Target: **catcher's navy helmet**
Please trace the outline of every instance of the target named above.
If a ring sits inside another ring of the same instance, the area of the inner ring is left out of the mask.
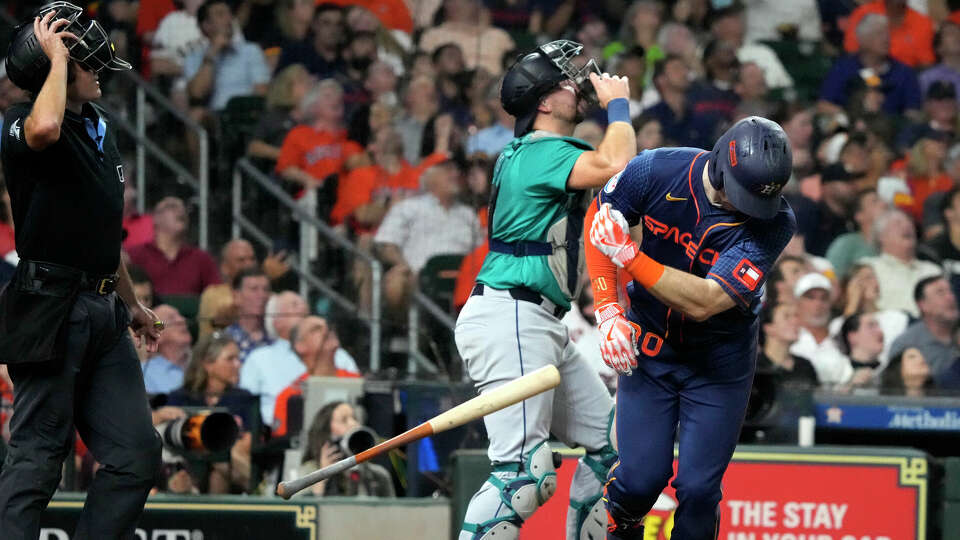
[[[738,122],[724,133],[716,143],[711,153],[709,176],[711,183],[715,188],[723,190],[731,204],[739,211],[749,216],[764,219],[771,219],[777,214],[780,204],[780,193],[790,178],[792,170],[792,153],[789,141],[784,131],[777,123],[761,117],[752,116]]]
[[[116,71],[131,69],[131,65],[115,56],[115,49],[106,32],[98,22],[89,20],[82,16],[83,9],[66,1],[55,1],[38,8],[34,15],[41,18],[51,11],[56,12],[50,22],[66,18],[70,23],[60,30],[67,31],[77,36],[78,40],[65,40],[65,44],[70,52],[70,58],[86,69],[97,72],[105,68]],[[39,92],[50,70],[50,62],[40,45],[33,31],[33,17],[16,27],[8,49],[5,64],[8,76],[12,82],[22,89],[34,92]]]
[[[515,136],[519,137],[529,131],[535,118],[539,100],[565,80],[572,80],[578,87],[581,95],[589,97],[592,93],[592,88],[588,80],[590,72],[600,73],[595,61],[591,59],[582,67],[578,67],[571,61],[580,54],[583,48],[582,44],[567,40],[557,40],[543,45],[532,52],[521,57],[511,67],[503,78],[500,95],[504,110],[516,118],[515,129]]]

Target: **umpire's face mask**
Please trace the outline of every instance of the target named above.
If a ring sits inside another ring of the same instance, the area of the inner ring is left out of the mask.
[[[68,2],[54,2],[43,7],[37,13],[41,18],[51,11],[57,11],[54,20],[64,18],[71,22],[62,30],[67,31],[77,36],[78,40],[67,44],[70,54],[70,58],[88,70],[97,73],[105,69],[117,71],[128,70],[133,66],[116,56],[114,44],[110,40],[106,32],[98,22],[83,18],[81,8]]]

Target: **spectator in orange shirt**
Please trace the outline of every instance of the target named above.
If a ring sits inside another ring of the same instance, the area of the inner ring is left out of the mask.
[[[338,337],[334,329],[328,325],[326,320],[317,316],[308,316],[292,329],[290,335],[290,342],[294,350],[304,364],[306,371],[278,395],[274,411],[274,435],[280,437],[285,436],[289,430],[300,426],[288,426],[288,403],[291,398],[302,395],[304,383],[309,376],[359,378],[359,374],[337,368],[334,359],[335,354],[340,345]]]
[[[949,138],[949,134],[928,127],[909,151],[907,166],[908,178],[907,182],[912,196],[912,203],[902,209],[910,214],[916,223],[920,223],[923,218],[923,208],[925,200],[934,193],[945,192],[953,187],[953,182],[944,170],[944,166]]]
[[[282,178],[309,188],[322,185],[327,177],[343,172],[359,163],[353,159],[363,152],[360,145],[347,139],[342,123],[344,114],[343,87],[333,79],[325,79],[305,96],[300,106],[303,124],[299,125],[289,132],[283,141],[275,170]]]
[[[859,48],[856,28],[859,22],[865,15],[873,13],[887,16],[890,23],[890,55],[897,60],[912,67],[932,65],[935,61],[933,46],[934,31],[932,22],[929,17],[908,7],[907,0],[874,0],[859,7],[850,15],[844,37],[844,48],[849,53],[855,53]]]

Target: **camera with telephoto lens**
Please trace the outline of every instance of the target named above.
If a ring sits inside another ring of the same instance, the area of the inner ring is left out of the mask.
[[[345,457],[349,457],[358,454],[371,448],[376,445],[376,434],[371,428],[364,426],[360,426],[350,431],[343,436],[338,438],[331,438],[330,443],[338,447]]]
[[[205,412],[188,413],[188,416],[168,421],[154,426],[161,436],[164,447],[174,452],[181,453],[193,452],[200,453],[216,453],[229,450],[239,437],[239,429],[233,416],[229,413],[204,411]]]

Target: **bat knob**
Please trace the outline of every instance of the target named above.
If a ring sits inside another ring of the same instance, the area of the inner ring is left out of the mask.
[[[276,494],[286,500],[288,501],[292,494],[286,492],[288,491],[285,485],[286,484],[282,482],[277,485],[275,492]]]

